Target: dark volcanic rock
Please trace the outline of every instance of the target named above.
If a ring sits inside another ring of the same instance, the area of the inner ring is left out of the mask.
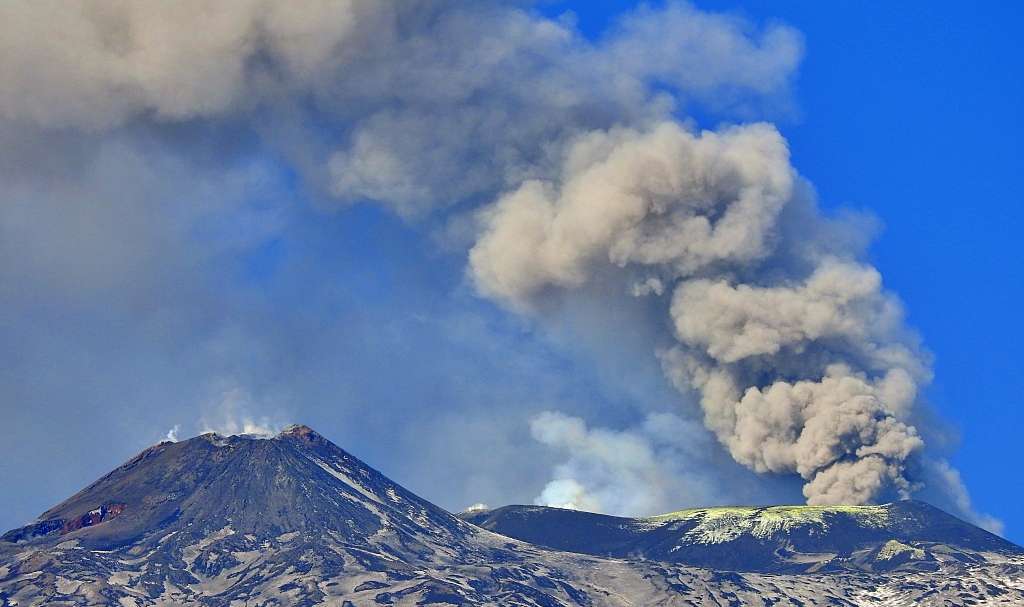
[[[841,520],[827,517],[828,530],[786,524],[764,537],[755,521],[688,512],[652,519],[636,520],[549,509],[515,507],[471,517],[473,522],[559,549],[649,559],[621,560],[550,550],[477,527],[416,496],[303,425],[292,427],[273,438],[208,434],[181,442],[156,444],[43,515],[33,524],[4,534],[0,540],[0,607],[47,605],[114,605],[122,607],[198,605],[479,605],[567,606],[572,605],[880,605],[893,596],[911,597],[920,605],[970,604],[996,597],[1007,605],[1024,604],[1024,560],[994,537],[918,506],[895,506],[887,514],[904,535],[880,544],[890,531],[882,530],[870,549],[862,547],[863,526],[844,527]],[[861,569],[898,570],[898,576],[839,567],[829,576],[715,572],[673,563],[712,559],[724,545],[740,559],[763,558],[766,545],[788,567],[826,540],[852,547],[848,561],[875,564]],[[985,550],[965,550],[963,541]]]
[[[342,529],[350,540],[363,540],[380,531],[384,520],[392,521],[406,538],[442,534],[455,538],[465,534],[465,527],[454,523],[450,514],[412,494],[304,426],[297,426],[268,441],[248,437],[207,434],[179,443],[164,442],[150,448],[40,517],[44,521],[67,521],[59,531],[81,541],[87,547],[105,549],[129,544],[155,529],[177,530],[201,537],[229,525],[236,533],[274,536],[291,531],[319,533]],[[117,504],[101,525],[72,523],[87,519],[93,511],[112,508],[109,504]],[[16,540],[23,535],[19,529],[9,539]]]
[[[890,571],[895,569],[932,570],[937,568],[936,552],[970,563],[980,553],[1024,555],[1023,549],[997,536],[965,522],[921,501],[903,501],[879,506],[841,507],[792,506],[757,508],[715,508],[687,510],[641,520],[538,506],[513,506],[459,515],[465,520],[500,534],[560,550],[618,558],[641,558],[725,570],[782,573],[846,570]]]

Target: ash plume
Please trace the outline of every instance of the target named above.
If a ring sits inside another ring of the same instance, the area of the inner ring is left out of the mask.
[[[800,476],[809,504],[862,503],[915,491],[924,477],[915,473],[926,459],[948,482],[963,513],[972,511],[956,471],[926,453],[927,438],[913,422],[930,375],[929,358],[905,324],[899,302],[864,258],[865,219],[828,217],[817,209],[813,193],[791,164],[787,142],[773,125],[751,119],[785,112],[803,48],[799,34],[785,25],[760,26],[677,2],[636,10],[595,40],[584,39],[568,18],[554,19],[520,2],[333,0],[281,3],[261,0],[221,2],[5,2],[0,7],[0,171],[11,187],[0,213],[0,230],[34,242],[33,229],[49,235],[69,231],[60,191],[137,207],[140,226],[159,231],[173,215],[174,233],[141,240],[162,245],[147,256],[190,277],[190,268],[281,232],[285,210],[236,202],[217,207],[218,226],[239,218],[236,241],[218,246],[193,236],[212,213],[211,194],[231,189],[239,200],[266,183],[262,158],[299,182],[320,212],[374,203],[468,254],[467,273],[480,294],[544,326],[558,323],[557,306],[578,297],[612,310],[624,298],[637,303],[652,337],[644,355],[655,357],[678,394],[675,414],[646,410],[634,428],[603,430],[557,412],[535,416],[531,429],[538,441],[569,454],[541,499],[632,514],[722,495],[686,469],[699,456],[667,436],[683,426],[696,443],[712,435],[736,462],[759,473]],[[0,278],[43,275],[68,284],[103,284],[104,263],[82,274],[83,249],[125,242],[113,221],[86,240],[63,238],[44,255],[2,256]],[[183,176],[202,168],[202,188],[194,195],[187,179],[148,179],[133,198],[110,196],[108,185],[163,171],[140,158],[161,158]],[[151,268],[127,264],[114,284],[133,289]],[[688,114],[693,107],[734,125],[703,131]],[[263,418],[223,418],[228,431],[263,431]],[[696,405],[704,428],[693,428],[683,417]],[[49,218],[45,230],[26,218],[31,208]],[[113,149],[135,162],[98,163]],[[627,489],[638,496],[628,504],[610,497]]]
[[[591,133],[575,142],[567,154],[558,180],[531,181],[506,194],[483,213],[484,232],[470,253],[471,271],[482,292],[523,309],[552,289],[571,290],[583,286],[594,272],[617,272],[623,290],[660,299],[675,343],[659,352],[666,374],[682,392],[697,390],[706,424],[737,461],[759,472],[794,473],[805,479],[804,494],[810,504],[866,503],[891,488],[905,498],[915,487],[906,474],[908,462],[925,444],[908,418],[921,386],[929,380],[927,360],[904,325],[898,300],[884,291],[878,271],[856,260],[858,253],[818,239],[836,228],[815,212],[790,162],[786,142],[772,126],[756,124],[695,133],[672,121],[651,128]]]

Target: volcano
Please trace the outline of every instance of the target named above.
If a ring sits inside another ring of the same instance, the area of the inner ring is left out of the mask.
[[[520,507],[456,516],[409,492],[306,426],[291,426],[275,437],[203,435],[180,442],[154,445],[22,528],[12,530],[0,537],[0,605],[115,605],[125,607],[188,605],[612,605],[884,605],[897,598],[921,605],[1024,604],[1024,553],[1018,547],[921,503],[901,503],[869,510],[702,509],[646,519],[627,519],[547,508]]]
[[[722,570],[779,573],[804,573],[848,571],[938,571],[943,560],[965,562],[984,560],[984,554],[1020,555],[1020,547],[923,502],[908,500],[877,506],[796,506],[699,508],[639,519],[624,518],[541,506],[509,506],[490,511],[476,511],[462,514],[463,519],[501,534],[560,550],[620,558],[641,558]]]

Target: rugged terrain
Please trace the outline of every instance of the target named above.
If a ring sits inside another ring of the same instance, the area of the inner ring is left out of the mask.
[[[626,519],[536,507],[515,507],[466,515],[474,525],[412,494],[305,426],[293,426],[273,438],[208,434],[178,443],[165,442],[151,447],[25,527],[7,532],[0,541],[0,602],[1,606],[54,605],[416,605],[421,604],[566,605],[1024,605],[1024,553],[1020,548],[920,503],[898,503],[874,510],[720,509],[685,511],[648,519]]]
[[[490,511],[462,513],[462,518],[497,533],[560,550],[620,558],[641,558],[723,570],[792,573],[855,571],[936,571],[943,562],[983,562],[988,554],[1017,555],[1021,549],[999,537],[920,501],[902,501],[879,506],[782,506],[751,508],[708,508],[685,510],[640,520],[538,506],[509,506]]]

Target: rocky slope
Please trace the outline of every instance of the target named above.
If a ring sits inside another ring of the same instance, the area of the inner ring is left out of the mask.
[[[848,571],[937,571],[943,561],[983,562],[993,554],[1010,556],[1022,554],[1020,547],[920,501],[903,501],[879,506],[783,506],[752,508],[708,508],[685,510],[639,520],[537,506],[514,506],[462,514],[462,518],[492,531],[559,550],[622,558],[641,558],[724,570],[793,573]]]
[[[550,549],[504,536],[462,520],[407,491],[305,426],[294,426],[272,439],[208,434],[178,443],[162,443],[150,448],[26,526],[6,533],[0,540],[0,606],[61,605],[175,606],[180,605],[535,605],[871,605],[1024,604],[1024,559],[1018,550],[977,549],[974,561],[934,553],[934,571],[899,570],[886,572],[839,569],[832,572],[783,575],[761,572],[727,572],[650,559],[597,556]],[[668,524],[689,524],[693,513],[676,513]]]

